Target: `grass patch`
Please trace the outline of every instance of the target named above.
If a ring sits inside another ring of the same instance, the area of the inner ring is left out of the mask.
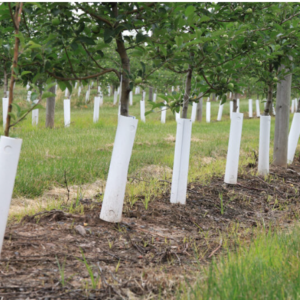
[[[299,228],[294,228],[291,233],[283,233],[277,234],[270,231],[266,234],[261,234],[257,236],[250,246],[241,246],[234,252],[228,251],[227,255],[213,261],[205,270],[200,273],[203,278],[199,279],[195,286],[183,289],[183,295],[177,297],[180,299],[279,299],[299,299],[300,295],[299,251],[300,243],[300,232]]]
[[[93,182],[97,179],[106,180],[110,162],[117,125],[118,107],[113,105],[113,97],[104,96],[104,106],[100,108],[100,119],[98,123],[93,123],[93,101],[85,105],[84,101],[86,86],[78,98],[76,89],[71,99],[71,124],[70,128],[64,128],[63,115],[63,104],[64,94],[59,89],[56,99],[55,126],[53,130],[45,129],[45,110],[40,110],[40,117],[38,126],[31,126],[31,115],[11,131],[12,135],[22,138],[23,142],[14,191],[14,197],[21,197],[34,198],[42,195],[44,191],[58,184],[64,184],[64,174],[65,170],[70,185],[77,185]],[[193,124],[190,160],[189,181],[197,179],[204,182],[214,174],[224,174],[230,124],[229,113],[229,103],[225,104],[223,112],[223,118],[221,122],[216,121],[219,103],[212,102],[211,123],[205,123],[205,108],[204,108],[203,122]],[[173,164],[175,143],[167,138],[176,136],[176,127],[175,116],[168,110],[166,124],[160,124],[160,113],[153,113],[146,117],[146,123],[139,121],[135,142],[129,168],[129,175],[148,165],[159,165],[172,168]],[[240,101],[240,111],[245,113],[241,145],[240,172],[244,165],[253,159],[252,149],[258,151],[259,127],[259,118],[247,119],[248,101],[245,99]],[[26,88],[16,85],[15,102],[23,106],[26,106]],[[139,117],[139,101],[142,95],[134,95],[133,104],[130,108],[130,114]],[[274,118],[272,118],[271,135],[271,141],[273,140],[274,128]],[[91,89],[91,101],[97,93],[96,89]],[[146,110],[150,110],[150,105],[146,102]],[[0,111],[0,118],[2,118],[2,105]],[[191,115],[191,105],[187,114]],[[271,153],[273,148],[271,144]]]

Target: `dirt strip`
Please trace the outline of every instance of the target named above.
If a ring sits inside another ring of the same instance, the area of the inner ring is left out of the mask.
[[[202,185],[197,181],[189,184],[187,205],[170,205],[169,183],[165,181],[156,182],[166,191],[158,197],[152,197],[146,210],[143,202],[145,196],[141,195],[135,204],[125,203],[122,223],[110,224],[99,219],[101,204],[96,196],[80,201],[81,212],[71,213],[70,207],[63,210],[44,211],[33,216],[27,216],[19,223],[11,224],[7,228],[0,264],[0,299],[155,299],[160,295],[167,300],[173,298],[180,284],[187,280],[193,282],[195,273],[199,268],[199,264],[206,264],[214,257],[221,253],[225,242],[233,249],[240,241],[251,241],[255,227],[268,227],[288,228],[300,215],[299,193],[300,189],[300,165],[298,160],[286,170],[271,167],[269,176],[266,180],[258,176],[250,175],[256,166],[250,165],[240,176],[236,186],[225,185],[222,177],[213,177],[209,185]]]

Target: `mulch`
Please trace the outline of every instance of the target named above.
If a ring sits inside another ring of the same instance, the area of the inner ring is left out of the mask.
[[[140,195],[140,200],[133,204],[125,202],[122,222],[117,224],[107,223],[99,219],[101,203],[95,199],[85,199],[80,201],[82,212],[73,213],[70,206],[63,210],[44,211],[31,216],[25,216],[21,222],[8,224],[0,262],[0,299],[142,299],[157,299],[159,294],[162,298],[171,299],[177,294],[179,284],[188,281],[192,283],[199,268],[199,264],[203,265],[208,263],[222,252],[224,241],[233,249],[238,241],[249,241],[255,237],[255,228],[289,228],[300,215],[299,193],[300,189],[300,164],[299,160],[286,169],[271,167],[269,177],[265,179],[254,175],[256,166],[250,164],[239,176],[238,185],[225,185],[222,177],[213,176],[209,184],[201,184],[196,180],[188,185],[188,197],[186,206],[170,204],[170,183],[163,181],[156,183],[162,186],[162,193],[158,196],[152,197],[146,210],[143,203],[144,195]]]

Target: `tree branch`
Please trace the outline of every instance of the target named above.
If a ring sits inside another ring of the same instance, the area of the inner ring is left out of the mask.
[[[146,6],[148,8],[153,6],[154,5],[158,3],[156,2],[153,3],[146,4],[145,6],[144,6],[138,9],[132,10],[134,11],[126,12],[125,15],[126,15],[135,14],[133,13],[138,13],[144,10]]]
[[[86,9],[77,2],[76,1],[76,5],[85,12],[89,14],[92,17],[103,22],[111,27],[113,27],[113,24],[111,23],[106,19],[101,17],[94,13],[89,11],[89,10]]]
[[[64,45],[65,52],[71,69],[71,71],[75,77],[76,79],[77,77],[77,76],[75,72],[74,71],[73,66],[71,62],[67,51],[65,46]]]
[[[11,5],[12,4],[8,3],[10,13],[12,21],[13,21],[13,25],[15,30],[18,30],[18,26],[17,28],[15,21],[11,7]]]
[[[111,68],[107,69],[106,69],[103,71],[102,72],[87,76],[83,77],[78,77],[74,78],[70,77],[62,77],[58,76],[51,72],[47,71],[46,72],[53,77],[62,81],[72,81],[81,80],[85,80],[98,77],[99,76],[103,75],[107,73],[114,72],[118,77],[119,72],[115,69]]]

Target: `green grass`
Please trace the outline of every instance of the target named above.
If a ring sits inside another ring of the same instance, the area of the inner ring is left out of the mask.
[[[63,117],[63,94],[60,90],[56,99],[55,130],[45,129],[45,110],[40,110],[38,127],[31,126],[31,115],[23,122],[11,130],[11,135],[22,138],[23,142],[14,191],[14,196],[36,197],[42,195],[43,191],[58,183],[63,184],[64,180],[64,171],[66,171],[69,184],[80,184],[92,182],[99,178],[105,180],[107,176],[117,124],[117,117],[118,107],[112,105],[113,97],[104,97],[104,105],[100,110],[100,118],[98,123],[93,124],[93,103],[84,106],[84,102],[85,88],[79,100],[75,89],[75,94],[71,99],[71,124],[70,128],[64,128]],[[230,124],[229,115],[229,103],[225,104],[223,112],[223,121],[216,122],[218,103],[214,102],[212,106],[211,123],[205,123],[205,105],[202,123],[193,123],[192,137],[199,140],[191,143],[189,180],[197,178],[203,179],[214,174],[224,174]],[[139,121],[136,137],[129,169],[129,174],[133,173],[146,165],[160,165],[172,168],[174,153],[174,142],[166,141],[168,135],[176,136],[176,124],[174,115],[168,110],[166,124],[160,124],[160,113],[154,113],[146,116],[146,123]],[[241,147],[241,166],[253,158],[252,149],[258,150],[259,119],[248,119],[245,113]],[[26,90],[18,85],[15,95],[15,102],[25,106]],[[140,118],[139,105],[140,95],[134,95],[134,105],[130,108],[130,114]],[[247,112],[248,108],[248,101],[244,100],[241,104],[240,112]],[[202,159],[212,156],[213,160],[209,165]],[[274,118],[272,118],[272,125],[271,140],[273,140]],[[91,100],[96,95],[96,89],[92,89]],[[0,111],[0,122],[2,122],[2,111]],[[150,105],[147,103],[146,111],[150,109]],[[191,115],[191,105],[187,114]]]
[[[214,260],[204,271],[200,272],[201,279],[198,280],[197,284],[189,289],[183,288],[183,293],[177,299],[229,299],[233,300],[238,299],[300,299],[300,259],[299,255],[300,241],[300,233],[299,228],[295,228],[291,233],[286,233],[276,234],[270,232],[266,235],[260,235],[248,246],[241,247],[235,252],[228,252],[227,255],[216,261]]]

